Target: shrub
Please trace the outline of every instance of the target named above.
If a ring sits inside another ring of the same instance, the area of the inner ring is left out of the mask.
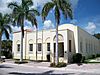
[[[50,67],[66,67],[67,64],[63,62],[59,62],[57,65],[54,63],[52,63],[51,62]]]
[[[12,53],[9,51],[3,50],[5,51],[1,51],[0,54],[1,56],[5,56],[7,58],[12,58]]]
[[[78,53],[77,53],[73,55],[73,63],[80,63],[82,59],[82,54]]]
[[[100,54],[96,54],[96,57],[100,57]]]
[[[88,58],[91,59],[93,59],[97,56],[93,55],[92,55]]]

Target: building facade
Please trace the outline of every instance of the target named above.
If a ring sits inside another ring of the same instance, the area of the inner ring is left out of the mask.
[[[63,24],[58,27],[58,49],[59,61],[61,62],[65,62],[67,63],[72,61],[72,57],[74,53],[80,53],[87,58],[92,55],[99,54],[100,52],[100,41],[96,38],[91,35],[82,29],[77,26],[76,26],[72,24]],[[44,30],[38,31],[38,32],[36,35],[36,31],[25,30],[24,33],[25,33],[23,43],[23,59],[36,60],[50,61],[53,62],[55,57],[55,53],[56,37],[56,31],[55,29],[51,29],[49,30]],[[20,49],[21,45],[20,47],[21,41],[21,33],[20,31],[18,32],[14,32],[13,35],[13,49],[14,59],[19,59],[20,57]],[[37,35],[37,37],[35,36]],[[37,41],[37,45],[36,44]],[[36,49],[37,46],[37,50]]]

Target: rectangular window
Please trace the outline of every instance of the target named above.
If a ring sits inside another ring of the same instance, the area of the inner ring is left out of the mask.
[[[33,51],[33,44],[29,44],[29,51]]]
[[[41,43],[38,43],[38,51],[41,51]]]
[[[71,52],[71,40],[69,40],[69,52]]]
[[[50,51],[50,43],[47,43],[47,51]]]
[[[20,51],[20,44],[17,44],[17,51]]]

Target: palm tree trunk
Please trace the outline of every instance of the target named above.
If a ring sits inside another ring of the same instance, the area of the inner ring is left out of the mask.
[[[24,61],[23,60],[23,35],[21,31],[21,44],[20,55],[20,62]]]
[[[36,61],[37,59],[37,51],[38,47],[37,49],[37,44],[38,32],[37,27],[36,30]]]
[[[0,37],[0,59],[1,57],[1,35]]]
[[[57,66],[58,62],[58,24],[56,22],[56,46],[55,59],[55,63]]]

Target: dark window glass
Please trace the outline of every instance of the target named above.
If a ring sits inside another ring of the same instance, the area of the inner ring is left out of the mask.
[[[38,43],[38,51],[41,51],[41,43]]]
[[[47,43],[47,51],[50,51],[50,43]]]
[[[69,52],[71,52],[71,40],[69,40]]]
[[[20,51],[20,44],[17,44],[17,51]]]
[[[33,51],[33,44],[29,44],[29,51]]]

